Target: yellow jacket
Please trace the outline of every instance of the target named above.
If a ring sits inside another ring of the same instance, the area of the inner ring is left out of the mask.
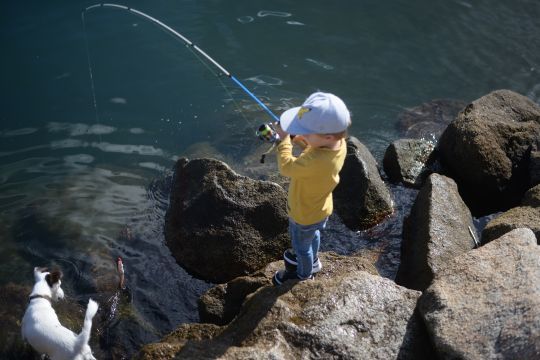
[[[310,225],[321,221],[332,213],[333,207],[332,192],[339,182],[339,173],[343,165],[346,154],[346,142],[343,138],[341,146],[337,151],[325,148],[313,148],[308,145],[297,159],[292,154],[292,145],[289,135],[278,145],[278,167],[281,174],[291,179],[288,194],[288,214],[297,223],[303,225]]]

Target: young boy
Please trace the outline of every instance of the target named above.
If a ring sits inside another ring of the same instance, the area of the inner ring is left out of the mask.
[[[333,94],[317,92],[308,97],[301,107],[291,108],[282,114],[276,128],[281,140],[277,149],[278,168],[282,175],[290,178],[288,197],[289,233],[294,252],[289,249],[284,254],[286,269],[276,272],[273,279],[274,284],[279,285],[290,279],[312,279],[312,274],[321,270],[322,266],[318,256],[320,240],[320,231],[325,227],[328,217],[333,211],[332,192],[339,182],[339,173],[346,157],[346,130],[351,124],[350,113],[342,100]],[[297,135],[294,142],[304,142],[307,146],[298,157],[293,157],[291,138],[288,134]]]

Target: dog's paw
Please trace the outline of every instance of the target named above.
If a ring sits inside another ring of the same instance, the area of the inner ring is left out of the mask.
[[[98,303],[91,299],[89,299],[89,300],[86,312],[86,316],[91,318],[95,317],[93,316],[97,313],[98,307],[99,309]]]

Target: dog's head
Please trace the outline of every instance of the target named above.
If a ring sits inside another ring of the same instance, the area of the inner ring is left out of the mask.
[[[61,279],[63,275],[59,269],[54,269],[50,272],[47,268],[35,267],[34,272],[35,284],[32,293],[34,295],[47,295],[51,297],[54,301],[64,298],[64,293],[61,287]]]

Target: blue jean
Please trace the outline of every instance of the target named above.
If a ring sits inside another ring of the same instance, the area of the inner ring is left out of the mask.
[[[313,264],[313,260],[317,258],[320,244],[320,231],[325,228],[328,218],[326,218],[320,222],[309,225],[302,225],[295,222],[289,218],[289,233],[292,245],[297,257],[297,274],[299,278],[306,279],[310,277],[312,273]]]

